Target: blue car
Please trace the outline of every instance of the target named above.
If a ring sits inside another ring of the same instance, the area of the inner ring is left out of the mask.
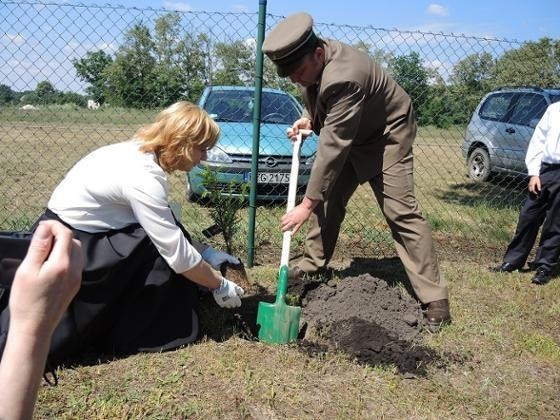
[[[253,150],[253,121],[254,87],[212,86],[205,89],[198,103],[220,126],[221,134],[216,146],[207,152],[207,159],[187,173],[186,187],[188,200],[194,200],[204,195],[206,188],[218,189],[223,194],[235,196],[244,195],[248,198],[252,174],[251,169]],[[262,92],[261,105],[261,119],[259,151],[256,198],[260,201],[285,201],[287,197],[292,155],[292,144],[285,132],[301,116],[302,108],[299,102],[290,94],[281,90],[264,88]],[[302,143],[297,195],[303,196],[317,148],[317,137],[312,135]],[[215,179],[211,184],[204,186],[202,174],[205,169],[215,172]]]

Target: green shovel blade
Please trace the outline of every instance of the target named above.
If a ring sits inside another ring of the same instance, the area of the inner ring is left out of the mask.
[[[273,344],[285,344],[291,342],[296,341],[299,331],[299,324],[301,313],[301,307],[290,306],[285,303],[285,298],[287,287],[288,270],[286,266],[282,266],[279,273],[278,288],[275,303],[260,302],[258,307],[257,318],[257,324],[259,328],[258,336],[261,341]]]

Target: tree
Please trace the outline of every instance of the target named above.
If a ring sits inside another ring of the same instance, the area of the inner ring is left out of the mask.
[[[172,11],[155,20],[153,35],[148,26],[141,22],[132,27],[125,35],[125,41],[116,51],[114,61],[108,65],[102,73],[108,87],[108,100],[115,105],[140,108],[153,107],[164,107],[179,100],[195,100],[202,90],[207,79],[205,50],[209,39],[204,35],[192,36],[181,29],[181,15]]]
[[[555,41],[549,38],[543,38],[536,42],[526,42],[518,49],[507,51],[502,57],[497,60],[494,71],[494,84],[497,86],[527,86],[554,87],[560,85],[560,40]]]
[[[395,57],[392,61],[391,66],[391,71],[394,79],[410,96],[419,119],[424,112],[423,105],[428,100],[429,90],[428,80],[431,73],[422,65],[419,53],[413,52],[407,55]]]
[[[221,43],[217,43],[214,48],[215,56],[217,60],[216,65],[217,70],[214,73],[212,79],[214,85],[237,85],[242,86],[254,83],[254,73],[255,65],[254,50],[247,44],[241,41],[235,41],[231,44]]]
[[[392,53],[387,52],[382,49],[377,48],[372,51],[372,45],[360,40],[353,46],[357,49],[367,54],[379,65],[384,69],[389,68],[391,64],[395,59]]]
[[[77,60],[73,60],[72,62],[80,79],[89,83],[91,86],[86,87],[86,91],[94,100],[100,104],[104,103],[106,99],[106,94],[109,87],[104,72],[107,67],[113,62],[113,59],[106,53],[102,50],[99,50],[94,52],[87,52],[84,58]]]
[[[451,85],[445,95],[440,95],[434,100],[439,101],[445,99],[449,101],[450,107],[453,111],[450,120],[454,123],[467,123],[480,100],[484,95],[493,89],[493,74],[496,61],[490,53],[483,52],[469,55],[455,64],[451,73],[450,81]]]
[[[47,81],[43,81],[38,83],[36,87],[35,92],[38,102],[39,103],[46,104],[55,102],[57,92],[51,82]]]
[[[143,108],[155,106],[157,102],[150,90],[155,84],[154,69],[156,62],[154,55],[154,45],[149,28],[142,23],[137,23],[125,35],[124,44],[116,51],[114,61],[108,66],[105,72],[109,86],[108,97],[111,103],[120,106]]]
[[[8,104],[14,101],[15,99],[15,95],[13,91],[9,86],[2,84],[0,84],[0,105]]]
[[[180,24],[180,15],[176,12],[171,12],[157,19],[155,23],[154,50],[156,64],[154,69],[155,81],[153,89],[156,100],[162,107],[180,99],[185,99],[193,101],[197,98],[204,87],[207,79],[206,68],[206,56],[205,51],[208,47],[208,37],[202,34],[195,37],[188,33],[183,33]]]
[[[482,93],[491,90],[492,71],[494,70],[495,61],[491,54],[485,52],[472,54],[456,63],[453,68],[450,80],[457,87],[461,87],[465,92],[472,93]]]

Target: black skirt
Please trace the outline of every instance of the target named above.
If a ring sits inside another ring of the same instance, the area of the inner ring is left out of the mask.
[[[129,354],[139,352],[158,352],[173,349],[197,340],[199,330],[198,307],[199,298],[197,286],[172,270],[159,253],[141,226],[137,224],[117,230],[94,234],[70,228],[75,238],[81,241],[84,258],[84,266],[81,287],[53,334],[49,356],[49,361],[54,364],[77,357],[84,352],[93,350],[111,354]],[[53,211],[48,210],[37,220],[56,219],[63,223]],[[5,335],[5,320],[0,320],[1,334]],[[189,236],[182,226],[177,222],[189,240]],[[0,316],[6,317],[5,310]]]

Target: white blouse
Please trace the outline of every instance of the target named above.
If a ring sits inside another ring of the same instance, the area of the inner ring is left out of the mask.
[[[176,273],[181,273],[199,264],[202,256],[187,240],[179,227],[175,223],[168,202],[168,182],[166,174],[157,163],[154,153],[145,153],[138,150],[142,142],[134,140],[101,147],[82,158],[67,174],[54,191],[47,206],[64,221],[74,228],[92,233],[117,230],[136,223],[141,225],[164,259]]]
[[[560,101],[550,105],[547,109],[536,127],[528,147],[525,160],[528,171],[528,175],[532,176],[536,176],[540,175],[541,162],[556,164],[560,164]]]

